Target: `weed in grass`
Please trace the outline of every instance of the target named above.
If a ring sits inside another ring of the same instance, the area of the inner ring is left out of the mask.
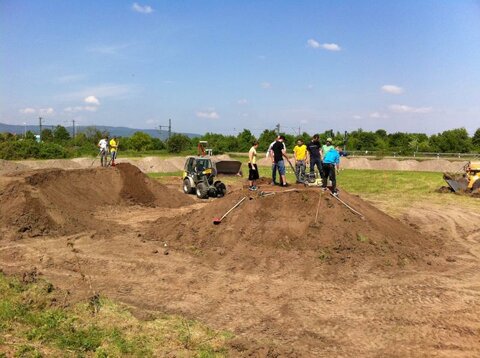
[[[226,356],[225,342],[232,337],[227,333],[217,332],[196,322],[175,316],[168,316],[148,322],[140,322],[127,310],[118,306],[103,298],[97,300],[102,309],[93,317],[89,301],[72,306],[68,309],[52,307],[55,296],[62,293],[48,288],[48,284],[40,280],[34,283],[22,283],[15,279],[6,277],[0,273],[0,343],[15,351],[17,357],[40,357],[42,352],[48,352],[48,356],[64,356],[66,351],[72,356],[118,357],[123,356],[142,357],[165,356],[168,352],[175,351],[180,356],[194,356],[211,357]]]
[[[368,237],[362,234],[358,233],[357,234],[357,241],[360,242],[364,243],[368,243],[369,241]]]
[[[15,357],[28,358],[41,358],[42,354],[34,347],[30,345],[23,344],[18,347],[18,348],[15,353]]]
[[[329,251],[327,250],[320,250],[318,254],[318,257],[321,262],[326,262],[331,259],[331,255]]]

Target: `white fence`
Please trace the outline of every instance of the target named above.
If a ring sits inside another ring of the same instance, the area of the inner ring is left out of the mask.
[[[406,155],[399,152],[391,152],[369,151],[347,151],[349,157],[375,157],[406,158],[429,159],[454,159],[465,160],[478,158],[480,157],[480,153],[446,153],[424,152],[415,152],[410,155]]]

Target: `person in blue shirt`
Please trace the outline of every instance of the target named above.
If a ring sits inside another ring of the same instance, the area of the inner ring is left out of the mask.
[[[327,185],[327,180],[330,179],[332,186],[331,190],[333,195],[337,195],[336,182],[336,173],[339,169],[340,161],[340,157],[339,152],[340,148],[337,146],[336,148],[332,148],[326,153],[324,153],[323,163],[322,167],[324,175],[322,179],[322,189],[326,191]]]

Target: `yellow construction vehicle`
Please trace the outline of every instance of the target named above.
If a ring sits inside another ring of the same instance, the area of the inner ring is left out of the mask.
[[[464,166],[462,173],[444,173],[444,178],[451,190],[457,193],[480,193],[480,161],[471,161]]]

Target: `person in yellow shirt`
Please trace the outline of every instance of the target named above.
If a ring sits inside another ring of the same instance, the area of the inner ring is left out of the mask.
[[[297,145],[293,148],[294,153],[295,165],[295,174],[297,179],[297,183],[303,183],[305,180],[307,161],[308,161],[307,154],[307,147],[304,143],[302,139],[297,139]]]
[[[115,166],[115,160],[117,156],[117,154],[118,144],[115,136],[113,136],[109,143],[110,152],[111,158],[111,166]]]

